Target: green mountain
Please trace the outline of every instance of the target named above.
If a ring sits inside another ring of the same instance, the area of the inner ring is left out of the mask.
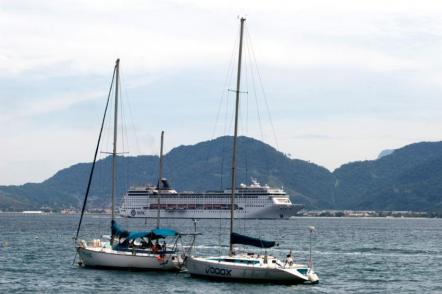
[[[429,211],[442,209],[442,142],[423,142],[409,145],[396,150],[392,153],[375,160],[349,163],[333,171],[336,178],[335,199],[335,205],[340,208],[357,209],[392,210],[424,210]]]
[[[238,141],[238,161],[237,170],[238,182],[250,183],[250,177],[256,177],[260,182],[275,186],[284,186],[285,190],[295,197],[297,203],[304,203],[311,207],[328,207],[333,191],[334,177],[328,170],[317,165],[300,160],[292,160],[272,147],[257,140],[241,136]],[[201,191],[228,188],[230,184],[232,138],[227,136],[189,146],[180,146],[172,150],[164,156],[164,173],[176,190],[180,191]],[[20,186],[0,186],[0,209],[36,209],[44,206],[62,208],[81,207],[91,164],[87,163],[80,163],[57,172],[54,176],[39,184],[27,184]],[[117,157],[118,187],[117,194],[120,198],[130,186],[148,183],[157,183],[159,159],[155,156],[139,156],[135,157]],[[110,207],[111,181],[111,156],[97,162],[93,182],[89,198],[88,207]]]
[[[282,186],[292,197],[294,203],[303,203],[308,209],[336,209],[442,211],[442,142],[423,142],[406,146],[376,160],[347,163],[333,172],[315,164],[297,159],[291,159],[267,144],[248,137],[240,137],[238,145],[238,182],[249,183],[251,176],[271,186]],[[228,188],[230,184],[231,154],[232,138],[227,136],[189,146],[178,146],[164,156],[164,173],[174,188],[180,191],[201,191]],[[18,186],[0,186],[0,209],[7,210],[38,209],[45,206],[55,208],[81,208],[91,163],[80,163],[60,171],[46,181]],[[118,187],[117,194],[120,198],[130,186],[156,183],[158,175],[158,156],[138,156],[136,157],[117,157]],[[111,158],[108,157],[97,162],[93,183],[88,204],[89,208],[110,207],[111,175]]]

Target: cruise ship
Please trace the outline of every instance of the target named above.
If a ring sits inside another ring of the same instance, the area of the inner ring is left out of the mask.
[[[209,191],[204,193],[190,192],[178,192],[171,187],[167,179],[162,179],[162,187],[160,197],[160,214],[161,218],[174,218],[211,219],[230,218],[230,213],[231,189],[227,189],[222,191]],[[294,215],[304,207],[300,204],[292,204],[289,197],[282,188],[272,188],[267,185],[262,186],[253,178],[250,185],[241,184],[239,188],[235,191],[235,202],[234,206],[235,214],[235,218],[250,219],[286,219]],[[135,218],[156,218],[158,211],[158,188],[155,186],[149,186],[135,187],[130,189],[123,197],[119,212],[121,216]]]

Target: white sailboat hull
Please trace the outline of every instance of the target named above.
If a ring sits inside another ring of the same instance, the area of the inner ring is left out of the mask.
[[[303,274],[298,270],[305,267],[303,266],[297,267],[296,265],[292,266],[278,266],[274,264],[260,264],[254,265],[236,264],[210,260],[212,258],[198,257],[189,257],[186,263],[186,266],[190,274],[196,276],[200,276],[212,279],[218,279],[243,281],[269,282],[294,284],[307,282],[312,283],[318,282],[318,278],[312,270]]]
[[[182,262],[180,258],[175,254],[165,254],[162,258],[159,254],[139,253],[132,254],[132,252],[121,251],[117,251],[107,248],[94,248],[77,247],[77,251],[79,255],[81,264],[87,267],[109,268],[126,269],[151,270],[180,271]]]

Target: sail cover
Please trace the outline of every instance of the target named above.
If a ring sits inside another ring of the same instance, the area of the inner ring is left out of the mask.
[[[243,235],[236,233],[233,232],[231,235],[231,243],[234,244],[240,244],[253,246],[263,248],[269,248],[274,247],[276,243],[273,241],[268,241]]]

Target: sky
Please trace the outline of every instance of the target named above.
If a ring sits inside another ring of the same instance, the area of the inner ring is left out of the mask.
[[[79,162],[88,162],[92,160],[115,60],[121,58],[122,133],[118,149],[128,155],[158,154],[160,131],[165,130],[165,152],[180,145],[189,145],[232,133],[234,95],[228,89],[234,89],[236,47],[238,42],[239,16],[246,17],[246,44],[241,94],[240,134],[254,137],[274,146],[291,157],[310,161],[332,170],[351,161],[375,159],[382,150],[398,148],[419,141],[441,141],[442,135],[442,1],[369,1],[323,0],[301,1],[208,1],[200,0],[178,1],[0,1],[0,185],[20,184],[43,181],[62,169]],[[110,119],[106,122],[105,135],[101,151],[110,151],[111,129]]]

